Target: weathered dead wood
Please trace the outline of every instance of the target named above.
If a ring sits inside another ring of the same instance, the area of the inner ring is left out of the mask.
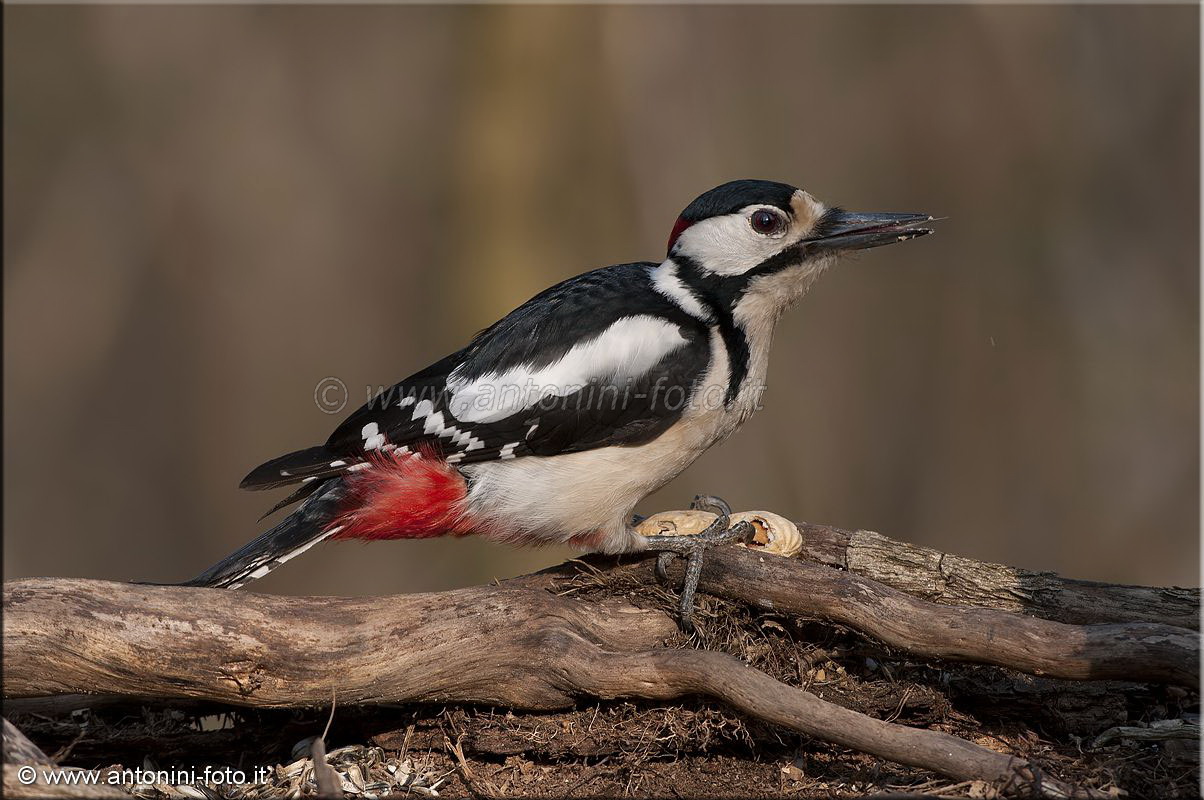
[[[17,728],[4,717],[3,722],[3,760],[5,764],[12,764],[51,765],[55,763],[44,753]]]
[[[844,624],[890,645],[921,656],[999,665],[1034,674],[1077,680],[1126,680],[1194,686],[1198,683],[1199,637],[1194,631],[1167,625],[1131,623],[1077,626],[986,608],[933,604],[858,575],[798,559],[779,558],[733,547],[714,552],[705,562],[700,588],[706,592],[777,612],[815,617]],[[653,581],[645,560],[616,565],[614,558],[591,556],[582,561],[638,583]],[[505,585],[543,586],[549,577],[570,577],[578,568],[572,562],[509,582]],[[670,569],[670,579],[680,582],[682,566],[678,563]]]
[[[63,692],[101,692],[160,698],[200,698],[248,706],[273,707],[324,704],[335,691],[339,704],[395,702],[474,702],[526,709],[570,708],[577,697],[668,699],[695,694],[713,697],[749,715],[819,738],[901,763],[922,767],[957,778],[1026,785],[1035,778],[1026,762],[942,733],[892,724],[828,703],[808,692],[781,683],[726,654],[659,647],[676,630],[669,616],[612,599],[587,604],[532,588],[479,587],[449,592],[369,599],[277,597],[221,590],[138,586],[97,581],[36,579],[12,582],[4,590],[4,669],[6,697],[34,696]],[[1063,793],[1067,788],[1045,778],[1044,790]],[[739,554],[756,563],[756,553]]]
[[[808,614],[847,625],[891,645],[923,656],[995,664],[1035,674],[1061,678],[1130,680],[1198,686],[1199,635],[1189,630],[1155,623],[1122,623],[1091,625],[1070,625],[988,608],[936,605],[861,576],[794,559],[754,558],[734,550],[721,558],[711,559],[703,573],[702,589],[753,605],[793,614]]]
[[[1073,624],[1136,622],[1163,623],[1198,631],[1200,592],[1198,588],[1131,586],[1070,579],[1046,572],[1034,572],[1010,566],[983,562],[895,540],[872,531],[850,531],[830,526],[798,523],[803,535],[804,549],[801,557],[846,570],[907,593],[937,603],[995,608]]]
[[[44,753],[7,719],[3,719],[3,796],[8,797],[100,798],[130,798],[129,794],[121,789],[107,785],[89,785],[81,783],[49,783],[46,778],[48,772],[57,771],[64,774],[73,772],[83,774],[83,769],[56,767],[53,760]]]
[[[581,586],[582,566],[572,563],[489,587],[437,594],[368,599],[271,597],[241,592],[44,579],[13,582],[4,587],[5,697],[54,702],[45,696],[183,698],[259,707],[324,705],[335,689],[339,703],[470,702],[529,709],[568,709],[579,696],[665,700],[695,693],[715,698],[748,715],[880,757],[966,779],[1027,784],[1034,776],[1028,764],[941,733],[882,722],[783,684],[725,654],[663,647],[676,633],[673,621],[659,610],[643,610],[610,596],[588,603],[550,594]],[[756,607],[832,621],[857,629],[889,645],[921,656],[988,663],[1056,677],[1195,684],[1199,635],[1185,628],[1141,622],[1075,626],[991,608],[946,605],[954,596],[981,606],[1012,603],[1019,590],[1004,568],[936,554],[869,534],[805,526],[812,561],[774,557],[733,547],[712,553],[703,575],[703,590]],[[1105,604],[1113,617],[1153,617],[1160,601],[1176,619],[1191,592],[1118,587],[1120,600]],[[654,582],[648,559],[586,558],[611,583],[631,587]],[[1065,596],[1085,597],[1056,576],[1041,576],[1056,589],[1027,595],[1026,615],[1067,616]],[[854,573],[876,572],[937,604]],[[923,579],[906,578],[909,563]],[[1014,598],[998,601],[988,589]]]

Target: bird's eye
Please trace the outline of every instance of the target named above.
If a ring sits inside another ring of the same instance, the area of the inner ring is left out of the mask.
[[[779,233],[785,228],[785,219],[779,214],[767,209],[758,209],[750,216],[750,224],[754,231],[763,235],[771,235]]]

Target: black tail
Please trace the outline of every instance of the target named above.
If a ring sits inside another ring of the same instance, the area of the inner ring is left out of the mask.
[[[343,496],[343,480],[337,478],[326,481],[315,488],[309,498],[277,525],[195,578],[179,585],[190,586],[236,588],[247,582],[264,576],[281,564],[335,533],[328,525],[335,516]]]

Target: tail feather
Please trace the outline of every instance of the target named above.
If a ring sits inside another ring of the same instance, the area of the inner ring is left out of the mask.
[[[193,579],[179,585],[199,587],[237,588],[247,582],[262,577],[283,563],[338,532],[339,527],[329,528],[330,522],[334,519],[345,496],[345,488],[342,480],[336,478],[317,485],[310,497],[277,525]]]
[[[304,500],[325,485],[315,480],[301,484],[301,486],[284,498],[276,503],[270,509],[260,516],[257,521],[261,522],[269,516],[291,504]]]
[[[341,458],[327,450],[323,445],[293,452],[273,459],[255,468],[240,482],[240,489],[264,490],[297,483],[308,478],[312,480],[330,476],[344,472],[346,466],[345,455]]]

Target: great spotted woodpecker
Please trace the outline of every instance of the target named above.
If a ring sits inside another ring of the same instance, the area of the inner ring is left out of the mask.
[[[926,213],[853,213],[826,206],[801,189],[768,180],[738,180],[710,189],[687,206],[671,230],[665,261],[621,264],[586,272],[543,291],[474,337],[466,347],[408,377],[352,414],[322,445],[280,456],[252,470],[240,487],[257,490],[300,484],[274,511],[295,501],[305,501],[277,525],[188,584],[237,588],[325,540],[417,538],[474,533],[509,544],[564,543],[585,551],[615,553],[650,549],[689,557],[681,605],[687,627],[704,547],[744,535],[738,525],[729,530],[724,505],[709,499],[720,515],[708,532],[698,537],[645,537],[631,526],[634,506],[739,427],[759,406],[775,324],[840,253],[902,241],[928,234]]]

